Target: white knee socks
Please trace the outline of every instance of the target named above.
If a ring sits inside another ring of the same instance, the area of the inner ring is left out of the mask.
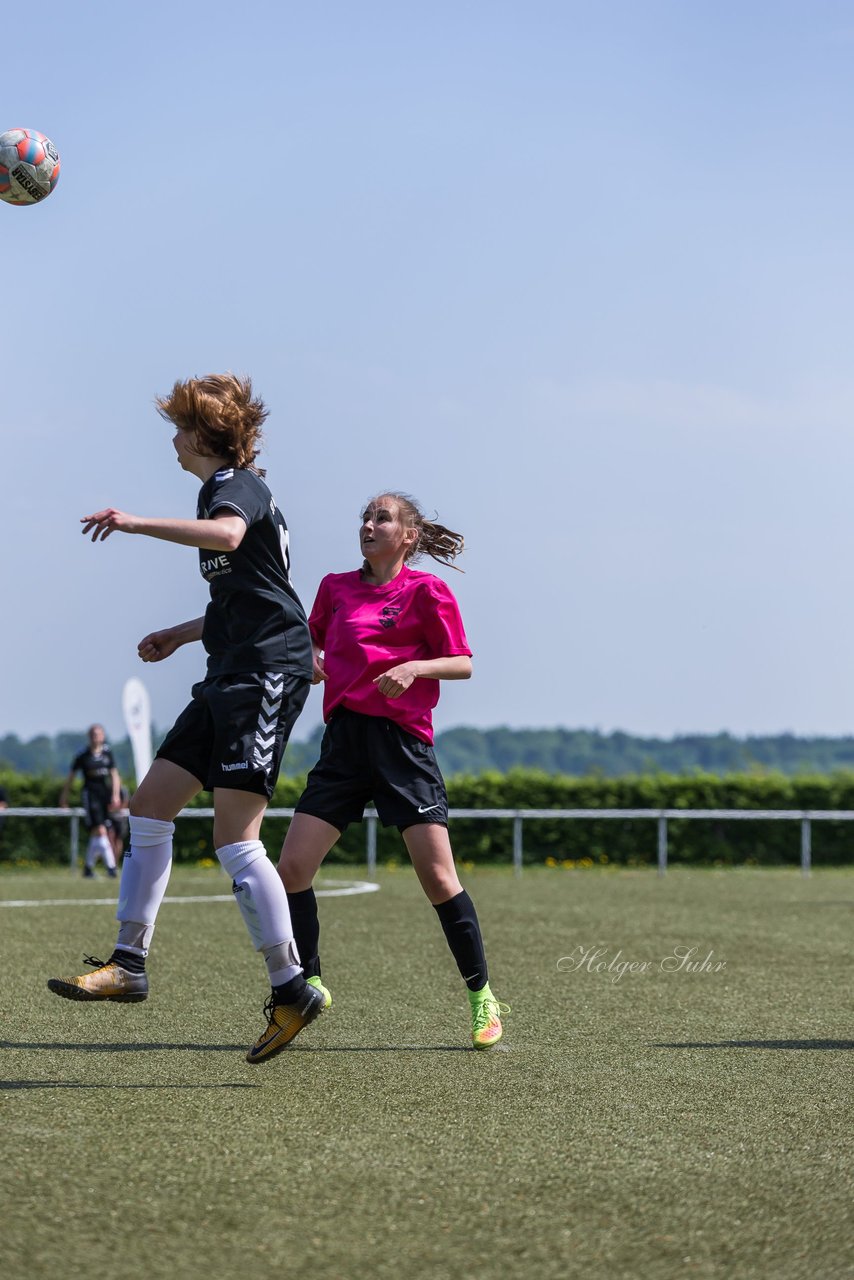
[[[105,866],[109,869],[115,869],[115,860],[107,834],[99,835],[91,835],[87,848],[85,863],[87,870],[93,870],[99,857],[103,859]]]
[[[143,955],[147,954],[157,914],[167,888],[172,860],[172,840],[175,823],[131,815],[130,820],[130,846],[123,859],[117,915],[120,925],[117,946]]]
[[[286,892],[277,871],[269,860],[260,841],[245,841],[221,847],[216,854],[227,874],[232,878],[235,897],[255,948],[264,953],[271,985],[276,986],[286,982],[302,971],[293,935]]]

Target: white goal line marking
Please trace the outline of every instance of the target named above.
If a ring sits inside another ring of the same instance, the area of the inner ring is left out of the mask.
[[[326,880],[323,885],[334,886],[315,889],[316,897],[339,896],[349,896],[379,891],[380,885],[375,882]],[[116,905],[116,898],[98,899],[71,899],[12,900],[0,901],[0,907],[27,907],[83,905]],[[218,895],[167,896],[163,900],[163,904],[233,902],[233,893]]]

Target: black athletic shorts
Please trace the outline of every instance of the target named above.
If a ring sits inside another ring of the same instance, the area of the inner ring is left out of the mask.
[[[127,843],[129,836],[129,822],[128,817],[113,812],[109,814],[108,825],[112,830],[117,839],[123,843]]]
[[[204,680],[193,686],[191,702],[180,715],[156,755],[179,766],[195,776],[207,792],[222,787],[271,797],[289,735],[306,699],[310,686],[308,678],[276,673],[259,672],[219,676]]]
[[[361,714],[338,707],[327,725],[322,741],[320,758],[308,777],[306,787],[296,806],[296,810],[319,818],[342,831],[351,823],[361,821],[367,802],[373,801],[383,826],[396,826],[402,831],[413,825],[430,823],[448,826],[448,804],[444,782],[432,747],[387,718]]]
[[[105,790],[90,790],[84,787],[81,798],[84,811],[84,821],[89,832],[100,826],[107,824],[111,794]]]

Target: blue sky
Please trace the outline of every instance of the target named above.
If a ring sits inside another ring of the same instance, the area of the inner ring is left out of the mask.
[[[138,663],[135,644],[146,631],[200,614],[206,597],[192,551],[118,534],[96,548],[78,535],[78,517],[107,504],[148,515],[193,514],[196,483],[178,468],[152,401],[178,378],[228,368],[249,373],[271,409],[263,462],[291,529],[295,582],[307,606],[323,573],[356,567],[359,504],[382,487],[406,489],[466,537],[465,575],[451,573],[475,654],[474,680],[444,687],[436,725],[586,726],[665,735],[690,731],[846,733],[854,727],[854,602],[850,585],[852,434],[854,14],[850,3],[540,3],[268,3],[123,6],[46,2],[4,68],[0,129],[22,125],[46,131],[62,152],[63,176],[51,199],[32,210],[0,206],[5,304],[0,321],[6,529],[0,730],[27,736],[100,721],[121,734],[120,686],[132,674],[147,682],[157,724],[171,724],[204,664],[197,646],[154,668]],[[321,719],[316,690],[295,733],[301,738]]]

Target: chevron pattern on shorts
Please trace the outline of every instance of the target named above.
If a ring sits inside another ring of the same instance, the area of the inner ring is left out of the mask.
[[[265,673],[264,689],[253,751],[253,764],[268,773],[272,764],[277,725],[283,697],[284,673]]]

